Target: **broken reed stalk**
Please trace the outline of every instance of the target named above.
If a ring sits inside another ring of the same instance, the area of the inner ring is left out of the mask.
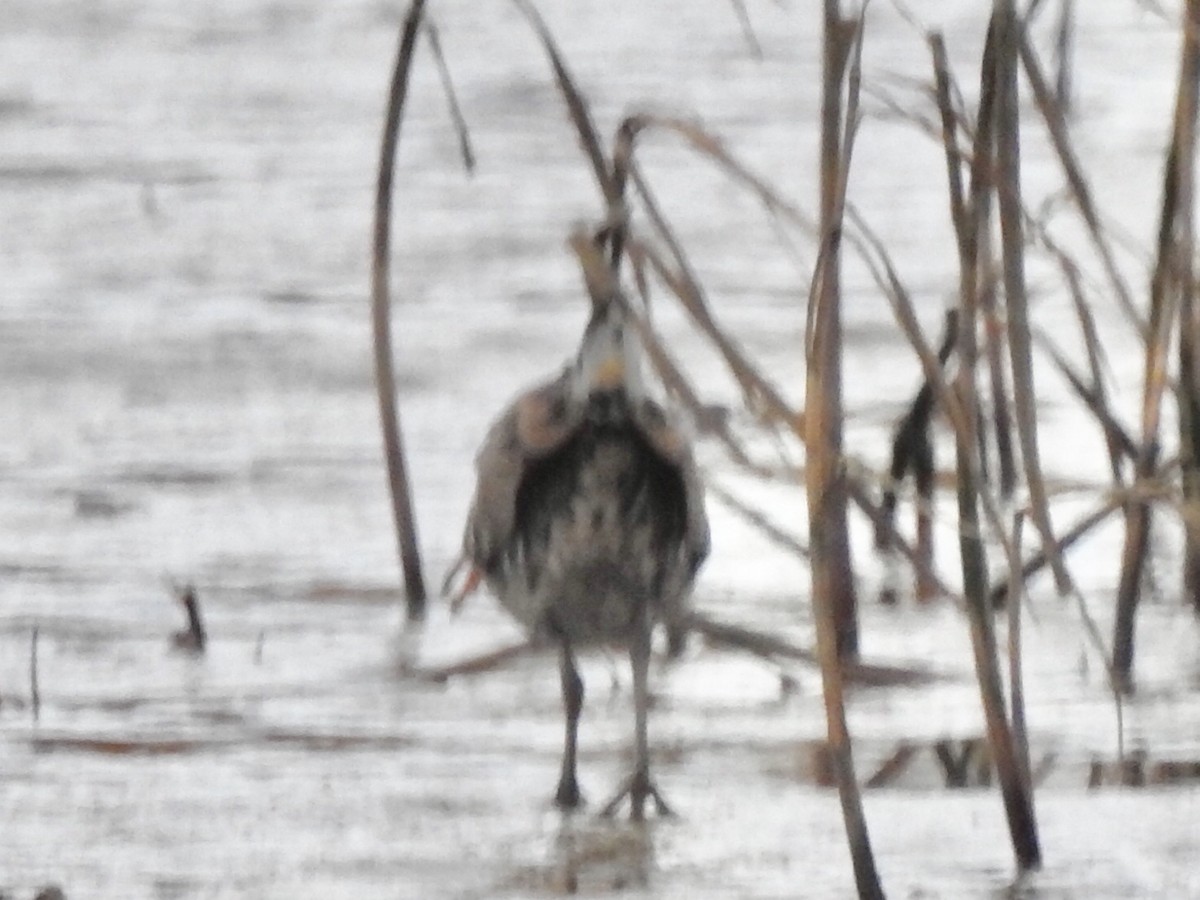
[[[802,433],[803,416],[790,406],[776,386],[753,364],[742,350],[716,322],[706,293],[692,267],[688,257],[662,212],[652,191],[635,167],[631,172],[634,185],[647,217],[673,258],[675,265],[671,267],[656,249],[645,243],[641,243],[641,253],[649,268],[678,300],[693,322],[715,347],[742,391],[746,406],[765,423],[780,422],[796,433]]]
[[[567,105],[568,113],[605,201],[607,209],[611,210],[620,205],[620,194],[615,184],[610,166],[591,116],[587,102],[577,87],[552,35],[535,6],[527,0],[513,0],[514,4],[530,24],[547,54],[558,87]]]
[[[1087,356],[1091,380],[1089,395],[1093,402],[1088,404],[1090,409],[1093,405],[1110,425],[1102,423],[1114,486],[1121,489],[1125,482],[1122,463],[1123,450],[1131,463],[1135,461],[1137,452],[1128,432],[1111,411],[1104,378],[1105,359],[1094,318],[1083,288],[1078,266],[1042,229],[1040,239],[1055,259],[1064,275],[1079,325]]]
[[[846,519],[847,498],[842,451],[843,414],[841,393],[840,238],[855,121],[847,121],[846,141],[841,126],[842,92],[852,51],[860,62],[863,19],[842,19],[838,0],[824,0],[821,147],[821,245],[817,263],[816,290],[810,294],[810,329],[806,337],[806,403],[804,425],[806,452],[806,483],[810,530],[811,597],[822,679],[830,760],[836,779],[858,896],[875,900],[884,896],[877,872],[853,762],[852,743],[846,720],[843,663],[858,660],[857,614]],[[856,104],[856,74],[852,73],[850,105]]]
[[[184,608],[187,624],[186,630],[177,634],[175,638],[175,645],[201,655],[206,651],[207,636],[200,609],[197,592],[192,585],[187,585],[180,591],[179,596],[181,604]]]
[[[467,174],[473,174],[476,161],[470,137],[470,133],[457,96],[442,47],[438,27],[431,21],[425,21],[425,31],[446,98],[451,119],[458,137],[460,151]]]
[[[1192,239],[1193,170],[1196,145],[1197,83],[1200,73],[1200,0],[1188,0],[1184,13],[1180,71],[1170,146],[1167,156],[1155,268],[1151,280],[1149,328],[1144,372],[1141,447],[1135,471],[1138,482],[1153,478],[1158,468],[1161,407],[1167,384],[1167,362],[1169,339],[1185,295],[1191,296],[1192,247],[1183,245]],[[1125,536],[1114,626],[1113,668],[1121,690],[1128,693],[1133,690],[1133,674],[1135,615],[1149,541],[1151,505],[1148,501],[1131,503],[1125,510]],[[1200,531],[1188,529],[1185,551],[1189,563],[1200,554]],[[1184,476],[1184,485],[1195,476],[1197,461],[1193,458],[1189,463],[1193,470]],[[1184,452],[1195,452],[1195,448],[1185,447]]]
[[[1018,106],[1017,59],[1021,28],[1016,13],[1014,0],[995,0],[1000,25],[996,39],[997,61],[996,184],[1003,256],[1003,272],[1008,328],[1007,333],[1012,376],[1015,420],[1030,503],[1032,521],[1046,548],[1058,592],[1063,595],[1069,587],[1069,576],[1062,561],[1054,552],[1056,543],[1049,511],[1049,502],[1042,471],[1037,430],[1037,404],[1033,373],[1032,346],[1025,278],[1023,211],[1021,199],[1020,118]]]
[[[754,508],[717,484],[713,483],[711,479],[706,479],[706,491],[733,512],[743,521],[755,528],[778,546],[802,559],[808,559],[811,553],[806,545],[773,522],[761,511]]]
[[[753,56],[760,61],[763,57],[762,47],[752,23],[744,0],[731,0],[745,40]]]
[[[1094,384],[1088,386],[1046,334],[1039,332],[1034,336],[1038,344],[1100,426],[1111,454],[1110,462],[1114,471],[1116,487],[1120,487],[1120,464],[1123,459],[1136,460],[1138,450],[1131,437],[1109,408],[1103,394],[1098,393]]]
[[[382,136],[373,225],[371,301],[375,379],[393,517],[405,587],[407,619],[411,623],[423,620],[426,612],[427,596],[418,544],[409,475],[402,441],[395,382],[391,336],[389,275],[391,202],[394,167],[413,54],[426,0],[412,0],[402,30],[387,102],[387,109]]]
[[[1098,257],[1122,312],[1145,339],[1147,323],[1137,309],[1130,288],[1118,268],[1110,240],[1101,221],[1092,196],[1091,190],[1075,151],[1066,122],[1066,114],[1047,82],[1037,55],[1028,37],[1026,29],[1022,28],[1019,35],[1018,52],[1036,105],[1047,128],[1053,148],[1065,175],[1070,196],[1083,220],[1088,237]]]
[[[1061,534],[1058,540],[1058,552],[1064,555],[1072,546],[1122,508],[1127,501],[1116,496],[1105,500],[1095,510],[1083,517],[1074,525]],[[1040,548],[1021,564],[1017,578],[1023,582],[1042,570],[1048,564],[1044,548]],[[990,595],[991,605],[995,608],[1001,608],[1007,601],[1013,576],[1011,571],[1008,576],[992,587]]]
[[[38,658],[39,626],[35,624],[31,633],[30,656],[30,679],[31,713],[33,722],[37,724],[40,719],[41,700],[39,682]]]

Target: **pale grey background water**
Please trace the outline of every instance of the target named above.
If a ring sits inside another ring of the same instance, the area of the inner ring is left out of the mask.
[[[401,10],[376,0],[199,3],[5,0],[0,6],[0,890],[60,882],[71,897],[540,896],[562,892],[562,869],[582,857],[582,889],[657,897],[846,896],[851,886],[834,794],[806,783],[799,741],[822,734],[818,681],[803,675],[800,694],[781,702],[773,671],[741,657],[704,650],[665,678],[653,725],[665,784],[685,816],[645,833],[584,825],[575,845],[546,809],[561,728],[552,662],[533,658],[496,675],[435,687],[395,677],[388,659],[396,570],[372,395],[366,302],[369,215],[381,114]],[[434,579],[454,553],[470,487],[470,455],[497,406],[568,353],[585,312],[563,242],[571,224],[596,216],[599,207],[538,45],[509,4],[456,1],[431,4],[481,162],[467,179],[428,54],[419,58],[399,157],[395,274],[398,367],[423,543]],[[607,134],[625,112],[648,109],[696,115],[787,196],[810,208],[814,198],[819,27],[812,3],[750,4],[765,58],[749,54],[729,3],[547,2],[544,12]],[[1083,794],[1077,776],[1088,755],[1114,753],[1112,714],[1072,617],[1048,608],[1036,637],[1035,738],[1074,764],[1039,798],[1049,868],[1029,897],[1197,897],[1197,788]],[[1152,229],[1178,42],[1174,28],[1135,3],[1111,0],[1080,13],[1075,137],[1106,217],[1136,244],[1124,261],[1137,287]],[[668,139],[647,140],[646,167],[707,283],[722,318],[796,398],[800,391],[802,308],[812,247],[786,252],[755,205]],[[883,872],[893,896],[988,897],[1012,882],[998,800],[988,791],[895,790],[867,794]],[[938,147],[909,124],[870,118],[862,130],[851,194],[888,243],[932,330],[956,280]],[[801,570],[715,507],[716,550],[697,597],[719,614],[809,639]],[[878,465],[889,421],[917,377],[882,299],[851,265],[847,301],[852,452]],[[1144,695],[1129,713],[1132,735],[1159,756],[1197,752],[1195,624],[1169,603],[1149,614]],[[900,737],[970,736],[979,729],[973,689],[966,680],[937,690],[863,693],[852,710],[868,764]],[[964,626],[956,614],[870,614],[867,650],[967,673]],[[608,695],[608,664],[590,660],[582,778],[594,800],[617,780],[629,725],[628,692]],[[918,106],[902,79],[929,77],[923,40],[887,3],[875,3],[866,42],[867,82]],[[1046,454],[1057,475],[1103,478],[1096,439],[1047,380]],[[946,34],[953,62],[970,95],[987,3],[911,3]],[[435,619],[424,653],[447,659],[513,635],[500,615],[480,601],[456,624]],[[181,623],[165,579],[198,584],[214,644],[200,662],[167,653],[167,635]],[[1097,290],[1096,305],[1127,405],[1136,397],[1137,357],[1108,299]],[[716,401],[736,396],[674,312],[660,303],[661,323]],[[1114,531],[1095,541],[1075,573],[1102,607],[1116,578]],[[1031,203],[1062,182],[1032,114],[1024,150]],[[1034,261],[1039,321],[1073,348],[1060,290]],[[41,623],[42,722],[34,729],[26,707],[29,629]],[[778,486],[754,491],[790,526],[803,519],[797,491]],[[1063,521],[1092,502],[1084,496],[1058,506]],[[1079,243],[1065,214],[1063,239]]]

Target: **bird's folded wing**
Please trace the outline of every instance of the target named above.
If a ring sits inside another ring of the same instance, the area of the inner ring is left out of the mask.
[[[511,537],[515,518],[517,493],[528,464],[552,453],[564,444],[579,424],[583,411],[570,401],[565,373],[521,394],[492,425],[476,458],[477,485],[464,540],[466,555],[474,563],[487,569]]]
[[[650,445],[661,457],[678,468],[683,480],[686,507],[685,540],[696,567],[708,556],[710,541],[709,526],[705,506],[703,481],[694,456],[691,440],[684,425],[658,404],[650,400],[644,400],[636,409],[634,419],[639,430]]]

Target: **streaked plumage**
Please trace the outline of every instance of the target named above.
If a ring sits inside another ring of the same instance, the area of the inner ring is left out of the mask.
[[[464,539],[464,555],[502,603],[531,633],[559,641],[562,649],[561,671],[567,718],[566,746],[556,800],[564,808],[576,807],[580,799],[575,777],[575,737],[583,693],[572,655],[574,646],[599,642],[629,647],[634,674],[637,735],[635,772],[610,807],[629,794],[634,817],[640,817],[647,796],[664,806],[649,777],[646,724],[650,632],[657,622],[678,625],[684,616],[694,576],[709,551],[702,487],[687,438],[660,406],[644,395],[636,337],[626,334],[625,316],[615,300],[594,310],[576,359],[559,376],[520,395],[493,425],[477,458],[478,484]]]

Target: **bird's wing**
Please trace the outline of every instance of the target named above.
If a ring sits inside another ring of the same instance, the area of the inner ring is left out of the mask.
[[[511,538],[515,521],[517,493],[528,464],[559,449],[574,432],[582,419],[582,410],[571,400],[565,372],[554,379],[536,386],[519,395],[492,425],[476,458],[477,485],[464,537],[464,554],[471,563],[487,571]]]
[[[705,493],[702,477],[695,459],[691,441],[686,428],[662,406],[650,400],[644,400],[635,409],[634,421],[639,430],[650,445],[660,456],[678,469],[683,481],[686,513],[684,540],[694,567],[698,568],[708,555],[710,547],[710,534],[704,499]]]

